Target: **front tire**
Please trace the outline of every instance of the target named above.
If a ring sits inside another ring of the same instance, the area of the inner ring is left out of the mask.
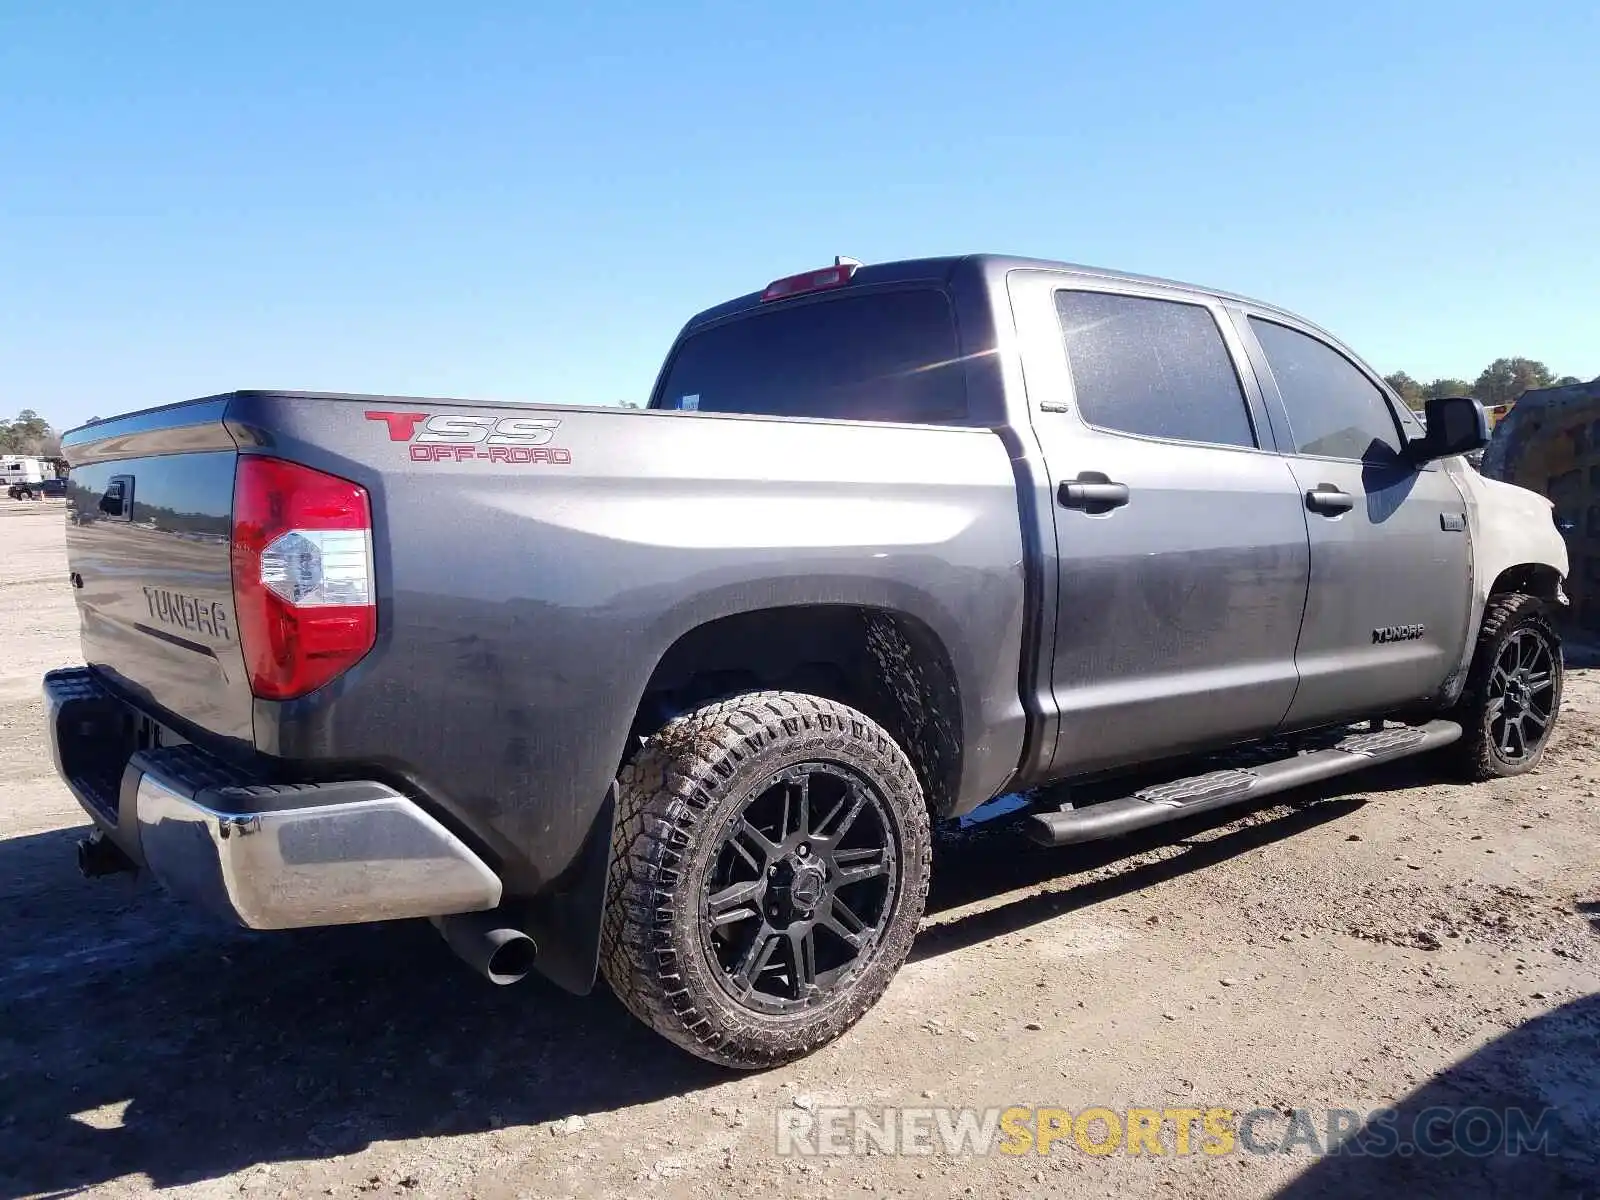
[[[624,1005],[646,1025],[699,1057],[740,1070],[774,1066],[804,1056],[843,1034],[878,1000],[905,958],[925,907],[932,842],[922,789],[903,751],[876,723],[845,705],[797,692],[755,692],[703,707],[673,720],[649,740],[619,776],[617,826],[602,935],[601,971]]]
[[[1482,781],[1524,774],[1534,769],[1543,757],[1559,711],[1564,675],[1560,638],[1546,616],[1543,602],[1532,596],[1516,593],[1490,597],[1464,694],[1450,715],[1463,725],[1463,737],[1453,748],[1459,770],[1471,781]]]

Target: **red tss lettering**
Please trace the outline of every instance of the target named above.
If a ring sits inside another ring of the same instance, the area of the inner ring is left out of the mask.
[[[495,463],[512,464],[541,463],[566,466],[573,460],[568,449],[549,446],[561,423],[560,419],[519,416],[495,417],[477,414],[446,414],[369,410],[364,417],[385,424],[391,441],[408,442],[411,461],[425,462],[486,460]]]

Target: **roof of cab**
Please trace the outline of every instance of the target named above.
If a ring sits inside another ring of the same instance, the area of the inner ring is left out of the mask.
[[[1201,285],[1090,266],[1036,258],[993,254],[969,254],[864,264],[855,273],[851,281],[852,286],[892,283],[929,282],[945,283],[956,270],[967,269],[992,278],[1013,270],[1046,270],[1091,281],[1136,283],[1179,292],[1233,301],[1304,320],[1280,307],[1248,297]],[[699,312],[687,322],[684,333],[745,310],[759,308],[762,304],[763,288]],[[833,294],[848,293],[847,288]]]

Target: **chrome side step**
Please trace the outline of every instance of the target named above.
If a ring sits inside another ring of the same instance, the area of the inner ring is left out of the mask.
[[[1232,805],[1362,769],[1376,763],[1424,753],[1451,744],[1463,735],[1458,723],[1441,719],[1419,726],[1404,726],[1347,735],[1331,746],[1242,769],[1217,770],[1146,788],[1129,796],[1083,807],[1031,815],[1025,826],[1028,837],[1043,845],[1066,845],[1113,837],[1206,811]]]

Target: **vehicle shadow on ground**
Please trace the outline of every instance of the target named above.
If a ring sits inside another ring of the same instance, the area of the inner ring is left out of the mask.
[[[1002,893],[1041,885],[1126,862],[1125,870],[1061,889],[1035,892],[1008,903],[939,923],[923,931],[912,951],[913,960],[932,957],[1017,931],[1067,912],[1110,900],[1200,870],[1348,816],[1364,807],[1369,796],[1437,783],[1437,769],[1428,763],[1403,760],[1371,768],[1357,776],[1332,779],[1245,805],[1221,809],[1109,841],[1057,848],[1038,846],[1026,838],[1018,821],[1003,819],[973,830],[947,831],[936,843],[929,913],[934,916]],[[1164,848],[1175,851],[1157,861],[1127,862],[1144,852]],[[1127,785],[1111,784],[1105,790],[1127,791]]]
[[[1279,1200],[1355,1200],[1401,1196],[1422,1200],[1514,1196],[1522,1199],[1595,1196],[1600,1187],[1600,995],[1590,995],[1526,1022],[1431,1079],[1393,1106],[1393,1121],[1366,1121],[1349,1142],[1357,1152],[1324,1156],[1277,1194]],[[1414,1140],[1434,1153],[1406,1153],[1398,1148]],[[1278,1122],[1267,1142],[1286,1132],[1287,1121]]]
[[[328,1158],[355,1152],[376,1141],[522,1126],[684,1094],[727,1078],[714,1068],[675,1050],[627,1017],[607,991],[579,1000],[535,978],[513,988],[493,988],[451,958],[432,929],[423,922],[253,935],[214,925],[145,884],[73,879],[73,832],[59,831],[0,843],[0,1031],[0,1197],[69,1190],[144,1171],[158,1187],[212,1179],[260,1162]]]
[[[380,1141],[524,1126],[691,1093],[728,1079],[727,1074],[674,1049],[633,1021],[603,987],[576,999],[535,978],[513,988],[494,989],[457,965],[425,922],[261,935],[221,927],[140,881],[80,881],[73,865],[77,831],[59,830],[0,843],[0,1081],[0,1196],[68,1191],[138,1172],[162,1187],[216,1178],[258,1163],[339,1157]],[[928,930],[913,953],[936,954],[1221,861],[1352,811],[1361,800],[1317,801],[1313,792],[1283,814],[1224,833],[1153,865],[1136,866],[1113,878]],[[1037,848],[1001,831],[940,850],[944,878],[936,909],[1054,878],[1239,819],[1226,811],[1115,843],[1073,851]]]

